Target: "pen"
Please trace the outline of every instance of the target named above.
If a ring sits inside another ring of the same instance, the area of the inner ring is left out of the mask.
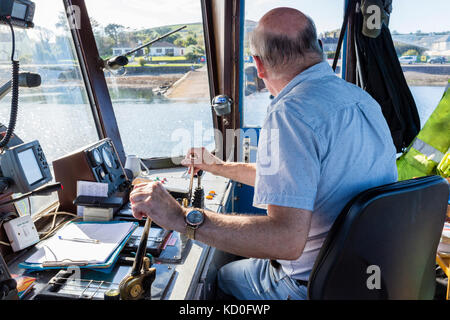
[[[92,243],[96,243],[96,244],[100,243],[100,241],[95,239],[90,239],[74,238],[64,238],[60,236],[58,237],[60,240],[64,240],[77,242]]]

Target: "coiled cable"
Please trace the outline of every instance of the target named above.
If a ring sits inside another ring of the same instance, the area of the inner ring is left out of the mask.
[[[12,69],[12,81],[11,85],[12,91],[11,105],[10,118],[7,130],[5,135],[0,141],[0,148],[7,146],[14,132],[15,127],[17,119],[18,112],[19,94],[19,61],[14,60],[15,50],[15,36],[13,27],[11,23],[10,19],[6,18],[5,20],[9,25],[11,29],[12,39],[12,51],[11,55]]]

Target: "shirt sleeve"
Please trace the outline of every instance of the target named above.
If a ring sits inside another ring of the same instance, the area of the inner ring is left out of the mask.
[[[320,144],[319,137],[309,125],[303,121],[299,115],[278,110],[268,115],[261,130],[257,155],[255,189],[253,206],[266,209],[268,204],[313,211],[320,177]]]

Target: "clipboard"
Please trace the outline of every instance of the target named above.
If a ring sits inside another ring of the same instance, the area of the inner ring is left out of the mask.
[[[117,247],[109,256],[104,263],[100,263],[82,260],[74,260],[66,259],[59,261],[52,261],[40,263],[31,263],[23,262],[18,264],[19,267],[27,270],[34,271],[39,271],[55,269],[63,269],[73,267],[92,269],[106,273],[111,272],[113,268],[119,257],[120,253],[132,235],[135,230],[138,226],[138,223],[134,222],[132,225],[127,235]],[[86,223],[95,224],[126,223],[124,222],[119,222],[115,221],[113,222],[72,222],[70,223],[82,224]]]

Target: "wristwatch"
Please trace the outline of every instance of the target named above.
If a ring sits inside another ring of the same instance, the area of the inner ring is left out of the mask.
[[[195,233],[198,228],[203,224],[204,220],[204,215],[203,211],[197,210],[193,210],[189,212],[188,212],[186,216],[185,215],[186,229],[186,236],[190,239],[194,240],[195,238]]]

